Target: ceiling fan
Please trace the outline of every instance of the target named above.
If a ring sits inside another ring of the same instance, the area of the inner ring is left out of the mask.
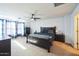
[[[31,19],[36,21],[36,20],[41,18],[37,17],[36,18],[36,14],[31,14],[30,20]]]
[[[35,12],[30,14],[30,16],[26,17],[25,15],[24,18],[28,18],[28,19],[36,21],[37,19],[41,19],[41,18],[37,16],[40,14],[37,14],[37,9]]]
[[[18,19],[25,19],[25,18],[36,21],[38,19],[42,19],[40,18],[35,16],[35,14],[31,14],[31,17],[25,17],[27,16],[22,17],[18,17]]]

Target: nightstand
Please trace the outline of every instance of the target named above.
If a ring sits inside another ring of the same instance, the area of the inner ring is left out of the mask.
[[[55,42],[56,41],[65,42],[65,35],[63,34],[56,34]]]

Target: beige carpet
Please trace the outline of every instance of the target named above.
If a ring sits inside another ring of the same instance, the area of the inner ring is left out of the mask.
[[[53,56],[55,54],[50,53],[46,52],[48,51],[44,49],[31,44],[27,44],[26,42],[26,38],[24,37],[19,37],[15,39],[12,39],[11,42],[11,55],[14,56]]]

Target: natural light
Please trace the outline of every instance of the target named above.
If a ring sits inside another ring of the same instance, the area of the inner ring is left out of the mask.
[[[27,48],[25,47],[21,44],[15,40],[14,41],[18,46],[24,50]]]

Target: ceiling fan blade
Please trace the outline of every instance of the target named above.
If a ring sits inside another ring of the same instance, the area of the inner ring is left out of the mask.
[[[41,19],[39,18],[33,18],[36,19]]]

